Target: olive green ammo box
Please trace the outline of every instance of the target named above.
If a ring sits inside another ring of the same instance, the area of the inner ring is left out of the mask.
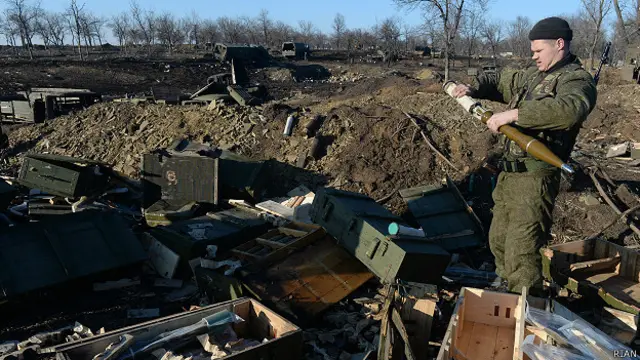
[[[84,159],[63,156],[44,154],[29,154],[25,156],[18,178],[20,184],[29,188],[38,189],[50,194],[59,196],[76,198],[81,196],[98,194],[103,191],[108,182],[109,178],[107,175],[101,173],[100,162]]]
[[[326,231],[337,239],[341,245],[362,262],[373,273],[383,282],[393,282],[397,278],[407,281],[412,281],[425,283],[439,282],[452,256],[435,242],[424,239],[404,236],[392,238],[388,236],[388,225],[393,222],[404,224],[403,219],[395,215],[372,199],[364,195],[330,188],[321,188],[316,194],[312,205],[311,214],[312,219],[315,223],[324,227]]]
[[[186,141],[176,141],[166,149],[143,155],[142,168],[144,198],[143,207],[147,208],[160,199],[176,201],[208,203],[217,205],[220,198],[234,199],[250,197],[259,198],[268,177],[265,172],[269,169],[263,161],[252,161],[237,154]]]
[[[445,186],[422,186],[400,190],[400,194],[407,204],[412,215],[424,231],[428,239],[432,240],[446,250],[452,252],[468,248],[478,247],[485,244],[484,231],[480,221],[452,181],[448,178]]]

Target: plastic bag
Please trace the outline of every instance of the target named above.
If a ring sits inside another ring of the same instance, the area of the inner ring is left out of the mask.
[[[583,320],[578,319],[562,327],[560,331],[571,343],[574,347],[581,351],[584,355],[594,359],[638,359],[630,348],[615,340]]]
[[[568,325],[570,321],[559,315],[543,310],[533,308],[527,304],[526,311],[526,320],[531,323],[539,327],[553,330],[554,332],[558,332],[564,326]]]
[[[525,339],[522,346],[522,351],[532,360],[547,360],[551,359],[558,360],[591,360],[591,358],[581,355],[573,353],[565,349],[546,344],[534,344],[533,341],[536,335],[528,335]]]

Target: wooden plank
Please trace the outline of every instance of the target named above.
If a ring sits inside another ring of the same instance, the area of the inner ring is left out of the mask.
[[[326,236],[326,232],[322,229],[319,229],[295,241],[288,244],[282,248],[274,251],[262,259],[262,264],[267,264],[282,260],[286,257],[291,253],[302,249],[319,240]]]
[[[514,342],[515,330],[503,327],[498,328],[494,350],[495,355],[494,360],[513,360],[514,348],[513,350]]]
[[[180,260],[180,256],[174,252],[150,234],[144,232],[143,236],[151,243],[148,252],[150,261],[154,268],[160,276],[169,279],[173,278],[178,266]]]
[[[609,247],[607,243],[600,241],[596,240],[595,245],[593,257],[595,259],[604,258],[608,256],[609,251]]]
[[[266,268],[257,269],[245,279],[245,283],[260,296],[291,307],[294,311],[298,311],[308,315],[314,315],[341,300],[360,286],[373,277],[366,267],[327,236],[299,252],[294,253],[282,260],[274,263]]]
[[[459,360],[467,360],[472,358],[469,355],[469,348],[471,339],[473,332],[474,323],[469,321],[463,321],[461,318],[460,323],[464,323],[461,331],[459,335],[455,340],[453,344],[453,348],[449,355],[453,355],[454,359]]]
[[[271,200],[270,200],[256,204],[256,207],[271,214],[286,218],[287,219],[293,220],[294,216],[294,210]]]
[[[253,254],[248,252],[235,249],[232,249],[231,252],[237,256],[250,259],[258,260],[262,258],[261,256]]]
[[[383,305],[382,312],[382,317],[380,331],[380,335],[378,349],[378,354],[377,359],[382,360],[389,360],[390,346],[391,344],[390,339],[391,335],[390,332],[389,323],[391,312],[392,300],[392,296],[387,296]],[[385,288],[387,294],[391,294],[391,286],[387,285]]]
[[[611,257],[592,260],[574,263],[570,265],[570,272],[581,271],[595,271],[612,268],[616,266],[620,263],[620,256]]]
[[[508,294],[470,288],[465,288],[465,308],[464,319],[469,321],[482,323],[496,326],[513,328],[516,325],[515,310],[518,305],[519,297],[513,294]],[[507,309],[509,309],[510,316],[506,318]],[[495,315],[497,309],[499,316]]]
[[[517,360],[523,360],[523,354],[521,346],[524,340],[524,332],[526,324],[526,301],[528,292],[527,288],[523,286],[521,295],[518,299],[518,306],[515,313],[516,319],[514,348],[514,353],[513,358]]]
[[[267,337],[280,338],[290,332],[296,331],[297,329],[293,324],[289,322],[272,310],[253,299],[250,299],[251,307],[251,313],[250,317],[252,322],[258,322],[262,324],[257,327],[262,327],[263,333],[259,337]],[[268,332],[263,330],[268,328]]]
[[[256,242],[262,245],[264,245],[270,248],[275,249],[280,249],[287,246],[285,244],[260,238],[255,238]]]
[[[402,296],[401,317],[410,333],[409,337],[412,349],[415,355],[419,360],[428,357],[428,341],[430,338],[431,330],[437,299],[437,288],[434,286],[426,286],[425,284],[413,283],[408,283],[409,291],[408,296]]]
[[[277,229],[284,234],[296,237],[301,237],[305,236],[309,234],[309,232],[305,231],[297,230],[284,227],[281,227]]]
[[[497,340],[498,328],[497,326],[488,325],[480,323],[474,323],[467,354],[470,356],[469,359],[478,360],[493,360],[496,341]]]
[[[408,360],[415,360],[416,358],[412,350],[408,334],[399,313],[394,306],[392,309],[392,321],[400,337],[404,343],[404,357]]]

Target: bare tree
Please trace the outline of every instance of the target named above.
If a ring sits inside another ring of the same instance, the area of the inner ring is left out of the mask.
[[[346,30],[346,24],[345,19],[343,15],[339,13],[337,13],[334,18],[332,27],[333,27],[334,32],[334,36],[336,43],[336,47],[339,51],[342,39],[342,38]]]
[[[271,42],[270,41],[270,34],[272,26],[272,22],[266,9],[262,9],[257,19],[260,26],[261,31],[263,39],[264,46],[270,46]]]
[[[602,24],[605,18],[611,10],[611,0],[581,0],[585,10],[592,24],[592,29],[591,33],[592,41],[589,55],[590,63],[590,67],[594,68],[594,62],[595,50],[600,39],[602,28]]]
[[[27,48],[29,53],[30,59],[33,59],[33,48],[32,39],[35,34],[36,20],[41,12],[40,1],[31,4],[25,0],[4,0],[8,7],[7,10],[7,21],[13,23],[13,26],[18,29],[23,47]]]
[[[463,11],[466,7],[477,7],[480,9],[485,9],[489,0],[394,0],[396,4],[403,7],[407,7],[411,9],[420,8],[431,21],[437,19],[440,23],[444,39],[445,69],[445,81],[449,80],[450,58],[452,54],[454,40],[457,35]]]
[[[70,0],[70,4],[67,10],[66,15],[70,18],[68,19],[72,36],[77,42],[78,51],[81,61],[85,60],[82,53],[82,48],[81,41],[83,34],[82,21],[85,3],[79,6],[76,0]]]
[[[504,32],[504,23],[500,21],[494,21],[486,24],[481,28],[483,38],[488,44],[491,49],[494,62],[494,66],[498,57],[497,50],[503,40]]]
[[[299,31],[303,42],[306,43],[310,43],[313,36],[316,31],[316,29],[314,25],[311,21],[301,20],[298,23]]]
[[[623,40],[622,40],[626,47],[627,46],[631,43],[630,42],[626,31],[625,22],[621,6],[620,5],[620,1],[618,0],[613,0],[613,3],[617,18],[616,27],[616,29],[620,34]]]
[[[15,56],[19,55],[18,54],[17,44],[16,41],[16,37],[19,36],[19,30],[14,26],[16,25],[9,20],[8,10],[7,12],[5,9],[5,13],[0,17],[0,33],[4,35],[6,43],[11,46]]]
[[[378,39],[384,52],[384,59],[387,64],[390,65],[392,60],[396,58],[400,50],[400,46],[401,26],[400,21],[396,18],[388,18],[383,20],[377,28]]]
[[[217,23],[218,29],[219,29],[224,40],[228,42],[237,43],[241,41],[243,33],[243,28],[240,22],[234,19],[227,17],[218,18]]]
[[[530,48],[531,48],[530,42],[528,35],[532,27],[531,20],[527,17],[519,16],[509,24],[509,44],[514,55],[524,58],[528,57],[531,52]]]
[[[205,20],[202,24],[200,28],[200,36],[208,47],[213,51],[213,46],[215,42],[219,35],[217,26],[215,22],[211,20]]]
[[[140,38],[147,48],[147,53],[149,57],[151,54],[151,47],[155,38],[155,27],[154,29],[155,15],[150,11],[144,12],[136,1],[132,0],[131,5],[131,14],[135,31],[135,35]]]
[[[483,18],[484,13],[477,11],[465,11],[463,17],[460,31],[463,45],[465,47],[468,58],[468,65],[470,68],[472,56],[477,49],[479,40],[483,26],[484,19]]]
[[[194,10],[189,17],[183,18],[180,24],[185,37],[189,44],[190,45],[194,45],[197,51],[200,41],[202,21]]]
[[[291,26],[281,21],[278,21],[274,23],[272,31],[272,37],[276,43],[282,44],[284,42],[293,40],[293,38],[295,31]],[[312,35],[312,33],[309,34]]]
[[[109,27],[111,28],[113,36],[117,38],[121,48],[124,48],[125,54],[126,52],[127,38],[129,35],[131,27],[131,21],[127,13],[124,12],[120,14],[112,17]]]
[[[177,20],[169,13],[165,13],[157,17],[155,26],[157,30],[157,37],[160,43],[165,46],[169,49],[169,55],[173,54],[174,49],[176,45],[181,43],[184,41],[185,35],[181,30]]]
[[[36,21],[35,32],[42,40],[46,48],[51,52],[51,46],[63,46],[65,33],[64,20],[61,14],[50,12],[43,12]]]

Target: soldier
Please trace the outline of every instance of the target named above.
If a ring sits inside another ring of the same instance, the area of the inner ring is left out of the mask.
[[[582,124],[594,107],[597,99],[597,90],[592,76],[582,66],[570,49],[573,32],[566,21],[556,16],[540,20],[529,33],[535,66],[519,71],[506,69],[494,74],[481,74],[476,79],[475,86],[457,85],[453,94],[458,97],[465,95],[509,103],[509,110],[494,114],[486,124],[496,134],[502,125],[509,124],[545,143],[553,152],[566,162],[569,157]],[[532,294],[540,294],[542,289],[541,258],[539,251],[548,242],[552,220],[551,215],[560,185],[560,170],[531,157],[514,142],[501,136],[504,154],[499,163],[501,170],[496,187],[492,195],[495,203],[489,235],[490,248],[495,257],[496,273],[508,283],[507,287],[510,292],[520,293],[524,285]]]

